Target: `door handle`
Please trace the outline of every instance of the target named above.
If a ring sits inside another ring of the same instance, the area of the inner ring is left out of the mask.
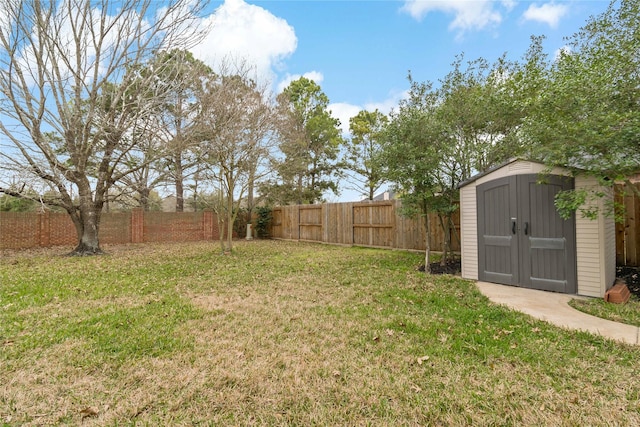
[[[512,234],[514,234],[515,236],[517,229],[516,220],[515,218],[511,218],[511,228]]]
[[[524,224],[524,234],[527,235],[528,235],[529,229],[529,224],[530,223],[526,222]]]

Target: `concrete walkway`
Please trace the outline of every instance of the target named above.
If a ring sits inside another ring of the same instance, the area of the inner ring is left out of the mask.
[[[577,296],[496,284],[484,282],[477,282],[478,289],[493,302],[504,305],[555,325],[569,329],[583,330],[625,343],[640,345],[640,328],[603,319],[583,313],[569,306],[568,302]]]

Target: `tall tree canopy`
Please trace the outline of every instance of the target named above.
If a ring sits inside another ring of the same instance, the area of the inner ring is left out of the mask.
[[[590,19],[584,27],[570,38],[568,47],[552,62],[536,57],[531,58],[532,67],[549,65],[540,71],[544,78],[523,131],[536,145],[536,156],[550,166],[562,166],[601,178],[608,178],[610,183],[625,180],[640,169],[640,3],[636,0],[613,1],[604,13]],[[589,195],[576,193],[567,199],[570,209],[580,206]]]
[[[160,7],[152,0],[99,1],[69,0],[53,2],[1,0],[0,8],[3,12],[0,28],[0,131],[12,145],[0,151],[2,167],[11,171],[20,170],[25,182],[21,187],[0,183],[0,192],[20,197],[29,197],[20,188],[28,188],[27,179],[37,180],[53,191],[47,202],[61,207],[68,212],[77,230],[78,244],[74,252],[80,254],[101,253],[98,236],[101,213],[109,190],[114,183],[141,166],[137,164],[125,165],[126,153],[135,149],[138,138],[132,138],[146,118],[167,102],[167,85],[153,85],[165,70],[144,74],[140,72],[140,65],[150,60],[157,51],[174,48],[187,48],[198,39],[197,22],[203,3],[190,0],[169,0]],[[181,84],[180,79],[167,82],[169,87]],[[137,90],[142,87],[147,91],[142,94]]]
[[[376,109],[375,111],[362,110],[355,116],[351,118],[349,123],[351,138],[345,142],[345,154],[343,162],[348,177],[354,189],[372,201],[375,194],[384,181],[384,163],[380,160],[382,146],[388,121],[388,117]]]
[[[278,97],[280,149],[285,157],[274,163],[277,176],[274,181],[261,189],[273,201],[284,204],[290,203],[305,204],[319,202],[326,191],[330,190],[337,194],[338,190],[336,175],[339,169],[337,158],[340,146],[343,141],[339,131],[339,121],[332,117],[328,108],[329,100],[318,84],[309,79],[302,77],[290,83]]]
[[[419,214],[424,220],[426,235],[425,268],[429,272],[431,224],[429,214],[433,210],[441,189],[439,177],[441,164],[447,148],[446,134],[437,114],[439,102],[438,96],[431,83],[421,83],[413,81],[409,75],[411,86],[408,99],[401,101],[398,110],[391,113],[381,159],[387,166],[386,177],[396,185],[402,199],[404,213],[408,215]]]
[[[164,148],[162,165],[166,176],[166,180],[174,185],[176,200],[176,211],[181,213],[184,209],[184,194],[185,180],[192,174],[197,172],[200,161],[197,155],[199,140],[195,131],[198,126],[197,120],[200,116],[204,97],[207,96],[204,89],[208,81],[215,79],[215,75],[209,67],[186,50],[175,49],[167,52],[160,52],[153,61],[144,71],[156,74],[157,78],[152,84],[165,88],[165,101],[158,113],[161,125],[154,139]]]
[[[460,182],[469,178],[474,174],[489,168],[519,154],[520,149],[513,136],[524,118],[521,110],[514,108],[516,92],[510,79],[515,67],[502,58],[492,65],[482,58],[464,63],[464,57],[460,54],[452,65],[453,69],[441,80],[441,87],[437,90],[439,99],[438,116],[446,130],[449,142],[453,147],[448,152],[447,164],[443,168],[450,187],[455,188]]]

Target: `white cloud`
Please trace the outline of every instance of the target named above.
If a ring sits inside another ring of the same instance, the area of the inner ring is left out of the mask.
[[[568,13],[569,9],[567,5],[551,3],[546,3],[542,5],[532,4],[528,8],[523,15],[524,20],[535,21],[548,24],[551,28],[557,28],[561,18]]]
[[[287,74],[278,84],[277,89],[277,93],[281,93],[291,82],[300,78],[300,77],[304,77],[308,79],[313,81],[319,85],[324,79],[323,73],[316,71],[310,71],[302,75],[298,74]]]
[[[570,46],[566,45],[561,47],[554,52],[554,61],[558,61],[561,57],[563,55],[570,55],[572,52]]]
[[[374,102],[366,103],[364,107],[365,110],[370,111],[378,110],[384,114],[389,114],[391,110],[396,108],[401,100],[407,99],[409,96],[409,90],[405,90],[403,91],[394,91],[390,93],[388,98],[380,102]]]
[[[504,0],[501,2],[507,11],[510,11],[514,9],[517,4],[518,3],[514,0]]]
[[[355,105],[347,103],[333,103],[328,106],[328,108],[331,112],[332,117],[337,118],[340,122],[340,127],[343,135],[349,135],[349,122],[350,118],[356,116],[358,112],[362,110],[362,107]]]
[[[469,30],[479,29],[500,24],[502,17],[501,13],[496,10],[495,6],[500,3],[489,0],[478,0],[474,1],[464,0],[439,0],[435,1],[427,0],[405,0],[404,4],[401,10],[410,14],[414,19],[418,20],[422,19],[431,12],[441,12],[455,15],[449,26],[450,30],[458,30],[462,33]],[[508,9],[513,7],[512,1],[508,0],[501,3]]]
[[[378,110],[384,114],[389,114],[391,110],[397,107],[400,100],[408,98],[409,90],[399,91],[391,92],[388,98],[382,101],[365,103],[363,106],[346,103],[331,103],[328,108],[331,112],[333,117],[339,119],[341,123],[340,127],[343,135],[348,137],[349,133],[349,122],[350,118],[355,116],[362,110],[373,111]]]
[[[210,32],[199,45],[191,49],[195,56],[215,68],[222,61],[227,60],[243,62],[255,67],[257,75],[263,78],[271,80],[274,74],[274,69],[280,66],[282,61],[297,49],[297,38],[294,30],[284,19],[277,17],[262,7],[248,4],[242,0],[226,0],[207,20],[212,26]]]

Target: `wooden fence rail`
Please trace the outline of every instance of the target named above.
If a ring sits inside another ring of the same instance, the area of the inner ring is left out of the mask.
[[[630,191],[621,191],[616,194],[616,202],[624,207],[625,211],[625,218],[623,223],[616,223],[616,259],[618,265],[640,266],[640,198]],[[640,189],[640,183],[634,184]]]
[[[400,214],[401,202],[397,200],[379,202],[335,203],[316,205],[283,206],[274,208],[271,232],[272,237],[281,239],[319,242],[335,244],[417,250],[424,250],[426,241],[425,227],[422,218],[406,218]],[[432,228],[431,239],[431,248],[436,251],[442,251],[444,246],[444,234],[436,214],[431,215]],[[459,235],[459,215],[457,212],[454,216],[454,225],[451,230],[453,236]],[[459,251],[459,243],[455,237],[452,240],[452,250]]]
[[[397,200],[380,202],[340,203],[317,205],[285,206],[274,208],[271,235],[275,238],[294,240],[312,241],[337,244],[420,250],[425,250],[425,234],[423,222],[420,218],[406,218],[400,214],[401,201]],[[616,256],[618,265],[640,266],[640,198],[629,191],[617,191],[615,201],[626,209],[624,222],[616,224]],[[431,217],[432,228],[431,248],[436,251],[443,250],[444,234],[434,213]],[[454,222],[455,231],[451,229],[452,235],[459,235],[459,213],[455,213]],[[459,243],[455,237],[452,240],[452,250],[459,251]]]

